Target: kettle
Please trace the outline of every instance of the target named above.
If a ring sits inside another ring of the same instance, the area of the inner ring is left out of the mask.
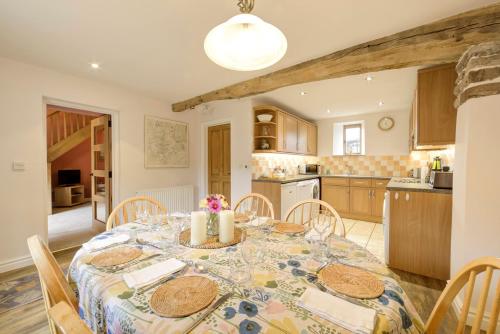
[[[442,169],[442,161],[440,157],[438,156],[436,156],[433,160],[432,168],[430,168],[434,171],[441,171]]]

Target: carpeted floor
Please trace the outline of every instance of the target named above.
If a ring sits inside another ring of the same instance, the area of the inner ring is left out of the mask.
[[[86,203],[81,205],[69,208],[54,208],[54,213],[48,216],[48,226],[49,246],[52,251],[56,251],[80,245],[85,242],[98,233],[93,229],[92,222],[92,210],[91,203]]]

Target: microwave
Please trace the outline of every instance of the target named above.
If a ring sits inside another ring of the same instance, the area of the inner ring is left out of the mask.
[[[310,175],[317,175],[319,174],[320,166],[321,165],[315,164],[305,164],[299,166],[299,174]]]

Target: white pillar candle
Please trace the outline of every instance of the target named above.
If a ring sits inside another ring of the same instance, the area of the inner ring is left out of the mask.
[[[234,211],[230,210],[224,210],[220,212],[219,236],[219,241],[223,243],[227,243],[233,241],[234,239]]]
[[[207,237],[207,216],[206,212],[202,211],[196,211],[191,213],[191,245],[201,245],[206,241]]]

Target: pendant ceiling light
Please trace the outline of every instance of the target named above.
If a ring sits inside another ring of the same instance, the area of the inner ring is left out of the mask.
[[[287,48],[287,40],[283,33],[277,28],[254,15],[250,14],[254,6],[254,0],[239,0],[238,5],[242,13],[231,18],[227,21],[213,28],[207,35],[204,42],[204,48],[207,55],[212,61],[221,66],[228,69],[240,71],[250,71],[262,69],[270,66],[276,63],[285,55]]]

